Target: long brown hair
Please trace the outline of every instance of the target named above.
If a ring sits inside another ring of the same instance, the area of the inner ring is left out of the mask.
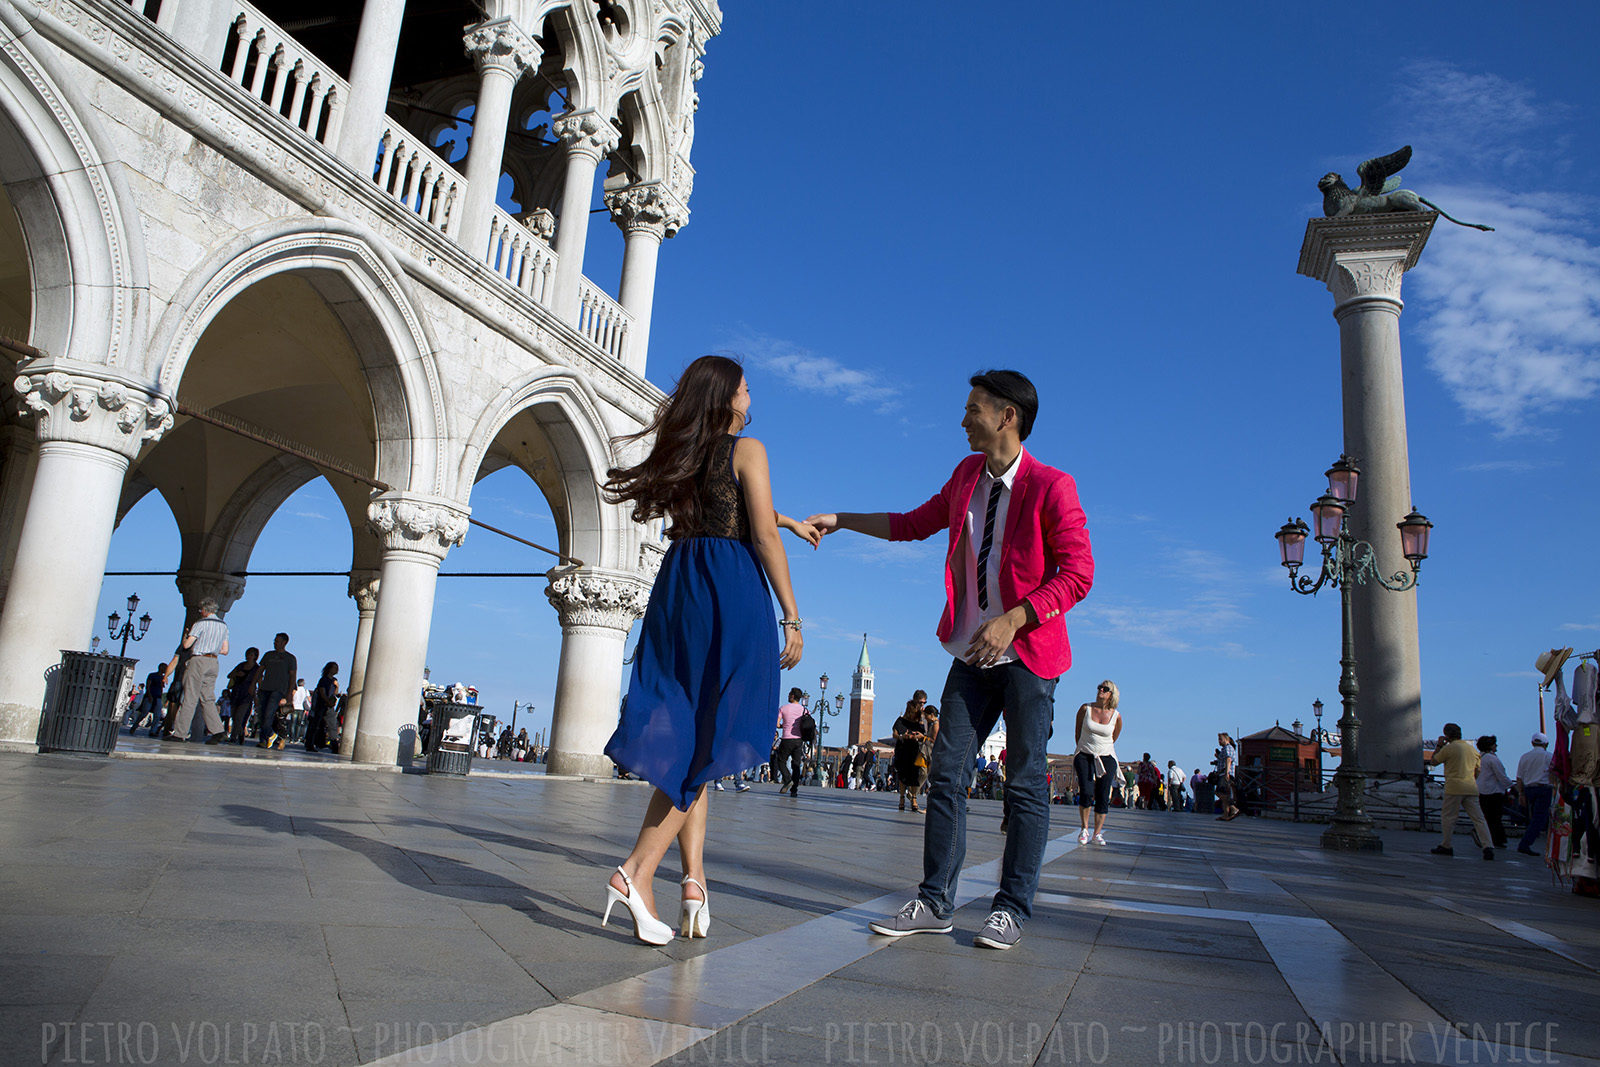
[[[665,399],[651,423],[642,432],[619,439],[627,442],[655,435],[650,454],[636,466],[608,469],[604,490],[612,503],[633,502],[633,521],[644,523],[664,515],[671,520],[673,536],[687,536],[698,528],[701,515],[699,484],[715,445],[728,433],[735,414],[732,403],[744,375],[740,364],[727,356],[707,355],[695,359],[684,371],[671,394]]]

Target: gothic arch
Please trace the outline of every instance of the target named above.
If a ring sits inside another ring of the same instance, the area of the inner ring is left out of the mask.
[[[618,460],[591,389],[582,379],[563,367],[544,367],[502,390],[470,431],[457,477],[459,497],[476,481],[498,436],[515,417],[530,412],[549,443],[556,463],[555,478],[565,499],[552,502],[554,512],[567,518],[560,532],[562,550],[583,560],[586,565],[633,571],[637,564],[638,528],[630,521],[624,509],[606,502],[599,491],[606,472]]]
[[[72,79],[55,70],[56,59],[28,47],[32,28],[15,7],[0,7],[0,178],[15,208],[26,240],[32,291],[29,342],[53,355],[81,362],[116,366],[133,360],[126,354],[139,351],[146,311],[147,261],[132,197],[115,159],[100,148],[104,140]]]
[[[372,398],[377,437],[376,477],[398,488],[442,496],[446,482],[445,455],[439,444],[446,438],[448,422],[435,362],[437,346],[428,323],[392,257],[356,227],[333,219],[316,218],[269,224],[236,236],[190,273],[159,322],[150,346],[152,376],[166,395],[175,396],[189,359],[206,328],[228,302],[258,281],[283,273],[301,273],[326,299],[363,357],[362,371]]]

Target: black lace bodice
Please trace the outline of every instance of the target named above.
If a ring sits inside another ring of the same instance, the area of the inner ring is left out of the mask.
[[[725,537],[748,542],[750,538],[750,524],[742,492],[734,476],[731,463],[731,452],[738,438],[732,435],[724,435],[713,448],[706,468],[701,477],[700,487],[702,512],[698,529],[686,532],[683,536],[706,536]]]

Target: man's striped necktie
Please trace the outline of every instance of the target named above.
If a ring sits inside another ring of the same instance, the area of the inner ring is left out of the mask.
[[[980,549],[978,553],[976,570],[978,591],[978,602],[981,609],[985,611],[989,608],[987,586],[987,564],[993,543],[998,507],[1004,483],[996,477],[992,482],[986,510],[983,535]]]

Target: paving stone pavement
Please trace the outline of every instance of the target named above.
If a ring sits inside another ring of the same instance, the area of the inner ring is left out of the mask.
[[[598,927],[607,872],[630,848],[649,789],[525,773],[454,780],[306,760],[236,758],[145,746],[109,759],[0,753],[0,1064],[511,1063],[619,1064],[1496,1063],[1600,1064],[1600,905],[1555,885],[1541,861],[1503,849],[1491,864],[1464,846],[1453,860],[1427,855],[1435,836],[1385,830],[1383,856],[1323,853],[1317,826],[1170,813],[1112,812],[1104,848],[1076,844],[1076,811],[1057,807],[1035,912],[1018,947],[1004,953],[971,946],[987,912],[1002,845],[995,802],[974,801],[955,933],[892,940],[869,934],[865,923],[909,899],[920,876],[921,816],[897,812],[893,795],[807,789],[794,801],[771,788],[713,794],[707,852],[712,936],[654,949],[637,944],[621,921]],[[654,888],[667,909],[677,901],[674,855]]]

